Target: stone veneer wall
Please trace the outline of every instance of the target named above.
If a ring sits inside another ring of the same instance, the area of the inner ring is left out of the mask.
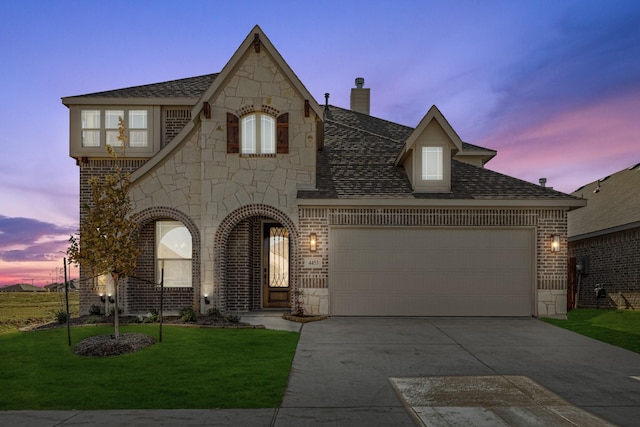
[[[580,276],[580,294],[578,300],[578,307],[608,306],[623,309],[640,309],[640,227],[630,230],[622,231],[575,241],[569,242],[569,257],[575,257],[578,263],[588,257],[588,272]],[[594,290],[597,284],[605,284],[607,298],[596,301]]]
[[[536,277],[537,299],[537,315],[542,316],[562,316],[566,314],[567,269],[566,265],[567,251],[566,241],[567,211],[560,209],[516,209],[394,208],[325,208],[299,207],[299,225],[301,258],[317,258],[321,262],[311,267],[302,265],[299,277],[300,288],[305,293],[305,310],[328,315],[328,291],[318,291],[328,288],[329,228],[335,225],[374,226],[439,226],[454,227],[458,226],[485,227],[501,226],[518,227],[536,227],[536,249],[537,268]],[[309,233],[316,233],[318,237],[318,250],[313,253],[309,251],[308,238]],[[553,234],[561,235],[561,246],[559,252],[550,252],[550,246]]]

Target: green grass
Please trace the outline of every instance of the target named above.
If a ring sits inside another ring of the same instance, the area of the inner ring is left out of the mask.
[[[298,339],[298,333],[258,329],[221,329],[168,326],[163,327],[163,341],[138,352],[114,357],[96,358],[77,356],[71,351],[74,344],[89,336],[113,333],[113,326],[72,327],[72,348],[67,345],[67,329],[63,328],[25,333],[15,332],[0,334],[0,402],[0,410],[107,409],[240,408],[260,408],[277,407],[281,402]],[[158,325],[121,326],[121,332],[138,332],[150,335],[157,339]]]
[[[613,345],[630,350],[640,354],[640,311],[633,311],[602,309],[578,309],[568,312],[568,320],[550,319],[546,318],[542,319],[546,322],[575,332]]]
[[[11,331],[16,331],[18,328],[34,324],[46,323],[56,320],[55,313],[58,310],[65,310],[65,298],[64,293],[50,292],[0,292],[0,334]],[[69,298],[71,317],[78,317],[79,298],[78,292],[69,292]]]

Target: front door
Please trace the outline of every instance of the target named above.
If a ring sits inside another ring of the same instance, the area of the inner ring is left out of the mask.
[[[289,258],[289,237],[287,229],[278,224],[270,223],[265,223],[263,228],[263,308],[290,308],[290,303]]]

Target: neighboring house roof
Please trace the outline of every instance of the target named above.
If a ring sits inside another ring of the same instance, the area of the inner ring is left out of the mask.
[[[571,193],[575,196],[587,199],[587,206],[571,212],[569,216],[568,229],[568,236],[575,240],[636,227],[640,227],[640,163],[631,167],[617,172],[609,176],[590,183]]]
[[[27,284],[13,284],[15,285],[11,285],[0,288],[0,292],[43,292],[44,290],[42,288]]]
[[[325,135],[324,148],[318,154],[317,191],[298,191],[298,199],[349,199],[368,198],[477,200],[484,199],[488,200],[507,199],[563,200],[579,201],[579,199],[557,191],[452,159],[452,184],[450,193],[414,193],[404,168],[395,165],[396,157],[402,148],[407,137],[413,132],[412,128],[400,125],[363,114],[332,106],[325,113]],[[463,150],[486,150],[463,142]]]

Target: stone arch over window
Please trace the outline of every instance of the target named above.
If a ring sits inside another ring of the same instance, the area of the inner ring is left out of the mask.
[[[193,306],[199,308],[200,303],[201,285],[200,281],[201,257],[200,251],[201,249],[201,239],[199,229],[190,217],[184,213],[174,208],[161,206],[162,207],[154,207],[145,209],[135,215],[134,218],[140,226],[141,229],[146,226],[159,220],[165,219],[169,219],[181,222],[190,232],[192,239],[192,272]]]
[[[280,223],[289,232],[291,261],[290,268],[290,276],[291,290],[294,291],[298,288],[298,274],[300,261],[299,242],[299,236],[298,231],[290,217],[279,210],[271,206],[260,204],[252,204],[237,209],[227,215],[218,228],[214,237],[214,270],[215,284],[216,308],[222,312],[226,311],[227,303],[226,299],[227,277],[227,265],[228,255],[227,250],[229,241],[229,237],[234,228],[242,221],[254,217],[266,217]],[[294,292],[291,293],[293,299]]]

